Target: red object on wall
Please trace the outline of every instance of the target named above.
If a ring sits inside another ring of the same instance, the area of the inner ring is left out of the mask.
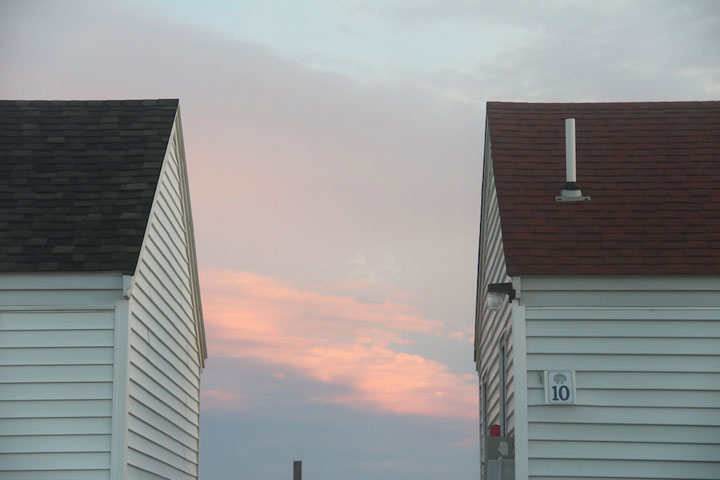
[[[491,437],[499,437],[501,433],[500,425],[494,424],[489,426],[489,433]]]

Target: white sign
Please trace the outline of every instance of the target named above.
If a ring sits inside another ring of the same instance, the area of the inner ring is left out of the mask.
[[[575,388],[575,372],[567,370],[544,371],[545,401],[546,404],[554,404],[561,405],[574,404],[576,395]]]

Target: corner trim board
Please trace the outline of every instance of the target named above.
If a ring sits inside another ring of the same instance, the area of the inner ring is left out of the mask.
[[[515,438],[515,480],[528,480],[529,470],[528,453],[528,410],[527,367],[526,322],[525,306],[520,306],[518,300],[513,300],[512,305],[512,313],[511,318],[512,324],[513,346],[514,377],[515,388],[514,392],[515,412],[514,434]]]
[[[122,480],[126,479],[127,457],[128,394],[129,335],[130,331],[130,300],[126,299],[116,300],[115,309],[113,384],[112,421],[111,440],[111,480]],[[124,275],[124,281],[130,277]]]

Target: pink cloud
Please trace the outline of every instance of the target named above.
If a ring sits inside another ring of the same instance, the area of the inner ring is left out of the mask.
[[[407,333],[444,336],[441,322],[426,317],[413,306],[390,300],[372,303],[360,301],[348,296],[326,294],[295,288],[271,278],[250,273],[221,270],[203,270],[201,274],[206,327],[212,355],[249,359],[294,370],[313,379],[344,387],[345,395],[329,397],[317,397],[318,401],[404,414],[471,417],[475,415],[476,393],[474,382],[448,371],[445,365],[419,355],[398,351],[396,346],[413,344],[407,337]],[[223,408],[222,397],[218,394],[212,398],[210,407]]]
[[[455,331],[450,334],[450,338],[463,342],[470,343],[474,342],[474,327],[463,330]]]
[[[201,393],[201,404],[203,409],[229,411],[239,411],[243,410],[243,407],[247,407],[245,400],[246,397],[242,393],[225,391],[217,389],[203,389]]]

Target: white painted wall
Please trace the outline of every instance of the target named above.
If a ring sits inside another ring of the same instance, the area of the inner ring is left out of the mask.
[[[527,366],[529,479],[720,479],[720,276],[576,276],[571,277],[523,277],[519,303],[524,306],[526,332]],[[541,372],[552,369],[576,370],[577,406],[544,406]]]
[[[501,225],[493,172],[491,150],[486,144],[483,186],[483,198],[481,227],[480,266],[478,277],[478,295],[476,327],[476,362],[481,384],[486,383],[485,393],[487,398],[482,398],[482,387],[480,396],[481,410],[481,435],[488,435],[488,425],[497,424],[502,425],[505,417],[505,434],[512,435],[514,431],[514,384],[513,347],[511,317],[511,306],[508,301],[499,312],[488,311],[485,302],[488,284],[508,282],[502,240]],[[501,366],[500,354],[501,348],[505,350],[505,367]],[[505,401],[501,402],[503,378],[505,387]]]
[[[122,276],[118,274],[95,273],[49,274],[0,274],[0,478],[17,479],[89,480],[110,478],[114,340],[117,301],[122,301]]]
[[[154,478],[195,479],[198,472],[200,374],[203,360],[198,332],[198,306],[194,298],[191,236],[187,198],[187,183],[177,120],[163,167],[137,269],[132,281],[130,305],[129,359],[127,455],[127,478]]]

